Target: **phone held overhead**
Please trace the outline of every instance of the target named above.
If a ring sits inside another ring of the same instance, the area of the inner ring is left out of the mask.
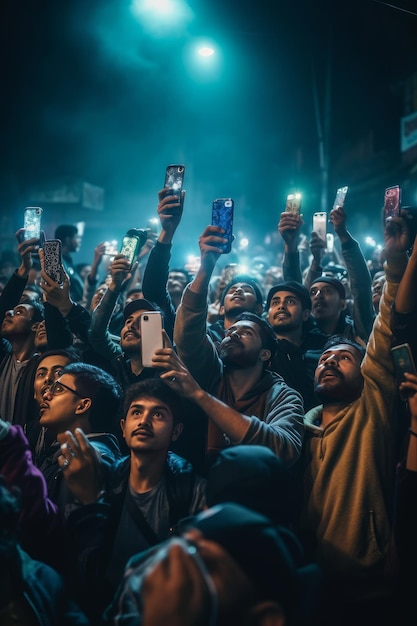
[[[24,227],[23,240],[27,240],[33,238],[40,238],[41,234],[41,218],[43,210],[41,207],[26,207],[24,211]]]
[[[225,254],[230,253],[233,239],[233,228],[234,206],[234,202],[232,198],[218,198],[213,201],[212,206],[212,225],[219,226],[226,232],[222,235],[228,242],[217,246],[222,249]]]
[[[144,230],[133,228],[128,230],[126,234],[123,238],[120,250],[120,253],[124,255],[128,259],[130,264],[130,268],[132,267],[139,253],[146,241],[148,236],[147,232]]]

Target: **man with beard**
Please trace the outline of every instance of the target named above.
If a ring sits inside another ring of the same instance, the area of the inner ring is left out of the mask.
[[[391,521],[394,508],[394,485],[397,455],[397,435],[399,423],[396,407],[397,390],[390,351],[392,334],[390,328],[391,309],[407,260],[408,236],[406,224],[402,218],[395,218],[385,228],[386,280],[378,314],[367,346],[365,358],[363,346],[342,336],[332,337],[325,346],[315,373],[315,390],[323,405],[311,409],[305,416],[306,435],[299,466],[304,484],[304,501],[299,530],[310,557],[322,565],[326,581],[325,624],[345,624],[358,623],[358,616],[371,616],[380,623],[392,623],[396,620],[384,621],[395,604],[392,581],[386,577],[391,536]]]
[[[298,245],[300,240],[300,230],[303,223],[301,216],[286,211],[282,213],[278,228],[285,242],[283,268],[285,279],[304,283],[309,290],[312,301],[311,312],[319,328],[329,336],[339,334],[366,345],[375,317],[371,296],[371,276],[365,259],[359,244],[346,228],[346,214],[342,206],[337,206],[330,211],[329,218],[340,241],[342,255],[349,279],[350,289],[353,298],[352,316],[347,314],[346,292],[343,282],[336,278],[325,275],[321,263],[326,245],[325,241],[314,231],[311,236],[310,247],[312,258],[311,265],[303,281],[300,269]]]
[[[254,313],[259,316],[262,316],[263,308],[263,296],[260,288],[256,281],[252,277],[242,274],[238,274],[224,288],[220,299],[219,320],[208,326],[208,333],[213,340],[220,343],[224,337],[227,331],[234,323],[239,315],[245,311]]]
[[[116,305],[119,295],[131,277],[130,263],[124,255],[116,255],[109,268],[111,278],[108,288],[101,301],[97,306],[92,315],[92,321],[89,333],[89,342],[94,351],[107,361],[109,370],[115,377],[123,389],[135,382],[155,376],[156,372],[154,368],[145,368],[142,363],[142,358],[140,324],[140,317],[147,311],[154,311],[158,308],[147,300],[139,298],[130,302],[124,307],[123,314],[124,322],[120,335],[120,343],[110,335],[108,327],[113,310]]]
[[[206,333],[209,283],[216,263],[222,251],[218,246],[224,242],[222,228],[210,225],[206,227],[199,241],[201,256],[200,267],[191,283],[185,289],[181,303],[178,308],[174,332],[174,339],[178,353],[197,385],[188,395],[206,414],[209,420],[208,442],[209,462],[224,447],[234,444],[256,444],[269,446],[288,466],[296,461],[300,453],[303,435],[302,416],[303,409],[301,395],[286,385],[281,377],[266,368],[275,354],[277,341],[270,327],[262,318],[252,313],[242,313],[228,329],[218,349]]]
[[[271,326],[278,340],[277,352],[271,364],[271,369],[281,375],[287,384],[295,389],[302,395],[305,411],[320,403],[314,392],[314,374],[317,363],[328,337],[325,333],[318,329],[311,315],[311,301],[309,293],[306,287],[294,281],[286,281],[272,287],[269,292],[266,304],[267,320]]]
[[[79,556],[80,574],[79,584],[88,613],[96,617],[111,599],[117,586],[121,581],[125,566],[130,557],[166,539],[180,519],[196,513],[204,508],[205,481],[194,472],[190,463],[170,451],[172,443],[180,437],[183,428],[181,398],[160,379],[150,379],[130,386],[124,399],[124,417],[121,421],[121,427],[129,454],[115,463],[104,490],[99,493],[95,477],[99,471],[96,458],[87,439],[67,433],[60,438],[61,445],[72,449],[74,457],[65,471],[65,477],[76,499],[84,505],[68,517],[69,528],[74,530],[74,538]]]

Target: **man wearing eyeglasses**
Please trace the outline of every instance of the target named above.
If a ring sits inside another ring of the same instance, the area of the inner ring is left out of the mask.
[[[74,499],[63,479],[63,470],[70,465],[74,455],[70,447],[68,449],[65,467],[60,466],[58,458],[61,449],[56,440],[59,434],[68,431],[73,433],[80,428],[87,436],[95,453],[101,458],[101,466],[104,478],[106,471],[121,455],[116,437],[111,434],[114,430],[114,419],[117,414],[122,396],[121,389],[112,376],[100,368],[86,363],[71,363],[64,367],[60,376],[54,382],[43,389],[39,421],[40,425],[47,428],[47,432],[55,437],[55,442],[47,448],[37,461],[37,465],[44,475],[47,483],[49,496],[60,508],[63,513],[73,504]],[[97,477],[98,482],[103,477]]]
[[[91,453],[91,440],[84,439],[82,433],[65,431],[59,438],[61,445],[60,465],[77,501],[84,505],[71,512],[67,520],[69,535],[75,542],[79,563],[78,585],[80,589],[81,603],[94,622],[100,612],[111,599],[122,578],[126,563],[131,556],[167,539],[180,519],[196,513],[204,507],[205,480],[196,473],[189,462],[171,451],[172,443],[178,439],[183,429],[183,404],[180,396],[160,379],[155,378],[142,381],[128,388],[124,401],[125,416],[121,421],[121,428],[130,454],[115,463],[109,473],[106,485],[97,485],[97,456]],[[62,381],[68,382],[64,374],[52,387],[50,393],[62,392],[55,397],[63,396]],[[70,456],[68,448],[72,449],[74,457]]]
[[[21,426],[12,424],[0,419],[0,472],[6,479],[8,485],[18,487],[22,494],[22,512],[19,520],[23,535],[30,540],[31,554],[48,562],[55,567],[61,568],[66,545],[60,545],[62,522],[67,513],[75,506],[75,500],[64,479],[65,469],[71,466],[75,454],[70,446],[63,447],[66,457],[62,458],[62,448],[56,440],[45,450],[36,467],[25,435]],[[105,484],[107,473],[121,455],[115,436],[109,433],[121,399],[121,390],[113,378],[98,367],[83,363],[71,363],[64,367],[56,380],[43,387],[40,411],[40,422],[55,438],[65,431],[74,432],[82,428],[90,445],[90,449],[95,458],[100,459],[100,470],[95,476],[97,490],[102,489]]]

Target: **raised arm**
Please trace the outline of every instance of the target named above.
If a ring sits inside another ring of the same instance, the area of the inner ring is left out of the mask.
[[[202,389],[175,351],[170,346],[156,352],[153,360],[156,366],[162,370],[161,378],[172,389],[198,406],[230,441],[233,444],[255,444],[267,446],[285,462],[289,465],[296,461],[299,455],[303,438],[303,408],[301,396],[295,391],[284,385],[276,397],[269,396],[266,401],[266,407],[265,412],[269,415],[264,422],[256,416],[241,413],[213,395]]]
[[[144,271],[142,283],[142,290],[145,298],[157,304],[165,314],[165,327],[170,337],[172,338],[176,311],[167,289],[167,285],[172,243],[174,235],[182,217],[185,191],[181,192],[181,198],[173,194],[171,190],[164,189],[159,191],[158,215],[161,225],[161,231],[155,245],[150,254]]]
[[[375,315],[372,302],[372,281],[369,269],[359,244],[351,235],[346,226],[346,213],[342,207],[335,207],[330,213],[329,219],[333,224],[336,233],[340,240],[342,253],[348,274],[353,300],[353,318],[356,335],[366,343],[367,342],[375,319]]]
[[[300,257],[298,249],[298,245],[301,237],[300,232],[303,222],[301,215],[285,211],[281,213],[280,220],[278,224],[278,230],[284,242],[283,271],[284,281],[293,280],[302,284],[302,274],[300,264]]]
[[[8,280],[0,297],[0,321],[3,319],[7,311],[15,307],[19,302],[27,282],[29,274],[33,264],[32,258],[32,254],[38,251],[39,243],[39,238],[34,238],[23,241],[20,241],[24,229],[19,229],[16,233],[16,237],[19,242],[17,250],[21,258],[20,265]]]
[[[220,369],[221,365],[215,366],[219,361],[215,346],[207,335],[208,289],[210,280],[216,263],[223,251],[215,245],[226,241],[221,235],[223,231],[219,226],[207,226],[199,240],[201,260],[200,266],[194,278],[184,291],[182,300],[177,310],[174,331],[174,342],[179,355],[199,383],[206,378],[207,373],[211,368]]]
[[[124,289],[131,276],[130,263],[122,254],[117,254],[111,264],[109,269],[111,280],[107,290],[102,299],[92,314],[92,321],[88,335],[90,344],[96,352],[110,362],[122,354],[122,350],[119,344],[112,339],[108,329],[110,320],[120,294]],[[132,269],[134,272],[135,266]]]

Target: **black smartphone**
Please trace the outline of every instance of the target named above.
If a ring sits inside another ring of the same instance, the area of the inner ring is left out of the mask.
[[[51,240],[45,240],[43,245],[44,257],[44,271],[54,281],[61,285],[63,284],[64,275],[62,263],[62,245],[60,239],[55,239]]]
[[[167,188],[172,189],[174,194],[180,196],[183,187],[185,170],[185,166],[181,164],[176,164],[172,165],[168,165],[166,168],[164,187]]]
[[[225,230],[223,237],[227,239],[227,243],[218,246],[223,250],[223,253],[230,253],[232,244],[233,236],[234,202],[232,198],[218,198],[213,201],[212,206],[212,225],[219,226]]]
[[[120,252],[122,254],[128,259],[131,267],[135,261],[138,254],[145,243],[147,239],[147,231],[133,228],[126,232],[126,235],[123,237]]]
[[[394,186],[385,189],[384,200],[384,205],[383,209],[384,221],[390,218],[395,217],[399,217],[401,209],[401,189],[398,184]]]
[[[34,238],[40,238],[41,234],[41,218],[43,210],[41,207],[26,207],[24,211],[24,227],[23,240]]]
[[[398,386],[403,382],[407,381],[404,375],[405,372],[410,373],[417,374],[417,372],[410,347],[408,343],[404,343],[393,347],[391,351],[394,367],[396,381]],[[404,401],[409,394],[403,392],[399,392],[401,397]]]

